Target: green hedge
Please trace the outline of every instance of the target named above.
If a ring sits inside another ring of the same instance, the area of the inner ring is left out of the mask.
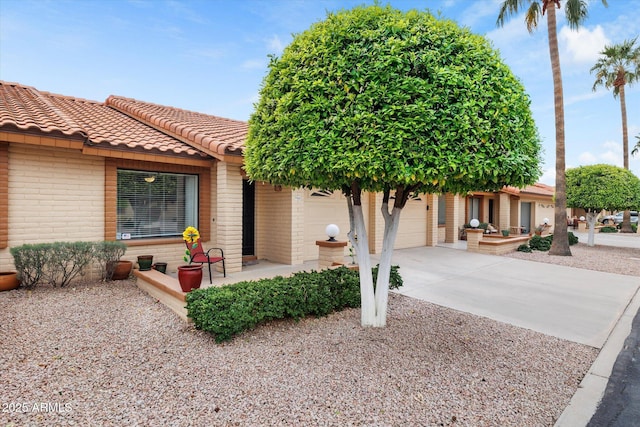
[[[227,341],[241,333],[269,320],[291,318],[298,320],[307,315],[322,316],[346,308],[360,307],[359,273],[344,267],[334,269],[297,273],[289,277],[278,276],[273,278],[254,281],[245,281],[221,287],[210,287],[191,291],[186,296],[188,316],[193,320],[195,327],[213,334],[217,343]],[[396,289],[403,285],[397,266],[392,266],[390,280],[390,289]],[[373,268],[374,282],[377,275],[377,268]]]

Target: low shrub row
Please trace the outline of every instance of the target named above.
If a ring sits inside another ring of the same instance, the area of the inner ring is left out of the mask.
[[[520,245],[517,250],[521,252],[531,252],[532,250],[543,251],[549,251],[552,244],[553,238],[553,234],[542,237],[543,236],[535,235],[534,234],[527,244]],[[579,239],[573,232],[569,231],[568,234],[569,245],[574,245],[578,243]]]
[[[217,343],[227,341],[241,333],[269,320],[291,318],[298,320],[308,315],[323,316],[335,311],[360,306],[359,272],[343,267],[334,269],[297,273],[289,277],[277,277],[255,281],[245,281],[221,287],[213,287],[194,290],[186,294],[188,316],[193,320],[195,327],[213,334]],[[397,266],[392,266],[390,280],[390,289],[396,289],[403,285]],[[377,268],[373,268],[374,282],[377,275]]]
[[[10,248],[10,252],[14,259],[14,263],[22,286],[29,288],[41,283],[49,283],[53,285],[62,287],[68,284],[79,275],[83,274],[86,267],[93,263],[97,263],[100,269],[103,278],[109,278],[113,271],[113,267],[109,267],[110,261],[116,261],[126,252],[126,246],[123,242],[111,241],[102,242],[60,242],[33,244],[28,244]]]

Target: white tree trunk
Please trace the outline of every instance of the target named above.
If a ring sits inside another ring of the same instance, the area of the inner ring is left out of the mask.
[[[588,233],[588,238],[587,245],[591,247],[595,245],[594,241],[595,231],[595,227],[597,216],[597,212],[590,212],[592,211],[588,212],[586,217],[589,230]]]
[[[361,205],[353,205],[350,210],[353,214],[352,230],[348,234],[351,243],[355,250],[359,266],[359,273],[361,297],[361,326],[374,326],[376,317],[375,294],[374,296],[372,270],[367,233],[365,226],[364,216]],[[347,198],[349,204],[351,198]],[[355,230],[355,236],[351,232]]]
[[[383,245],[376,284],[375,297],[376,318],[374,326],[378,327],[382,327],[386,326],[386,320],[388,301],[389,283],[393,250],[399,226],[400,214],[402,210],[394,207],[391,214],[388,214],[388,206],[384,203],[382,209],[385,222],[385,228],[383,236]]]
[[[383,202],[382,211],[385,222],[385,228],[383,238],[383,246],[375,291],[374,291],[371,260],[369,253],[368,237],[361,205],[353,205],[351,198],[347,197],[351,230],[348,234],[349,239],[355,251],[359,266],[359,273],[361,297],[361,326],[385,327],[388,302],[389,282],[393,249],[398,229],[401,209],[395,207],[392,213],[388,214],[388,204]]]

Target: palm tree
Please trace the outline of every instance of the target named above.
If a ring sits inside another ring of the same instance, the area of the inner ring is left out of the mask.
[[[556,9],[561,7],[561,0],[503,0],[497,20],[497,25],[503,27],[506,17],[517,14],[526,4],[530,4],[525,14],[525,22],[530,33],[537,28],[540,17],[546,13],[550,56],[553,79],[556,140],[556,161],[555,165],[556,175],[555,181],[554,238],[550,251],[550,255],[571,256],[568,240],[566,205],[565,150],[564,113],[562,80],[558,48],[556,14]],[[566,17],[571,29],[577,29],[587,16],[587,3],[583,0],[566,0],[565,7]],[[603,4],[607,5],[606,0],[601,0]]]
[[[636,136],[637,141],[635,146],[633,149],[631,154],[634,155],[639,153],[640,151],[640,134]]]
[[[626,102],[625,97],[625,84],[631,85],[640,79],[640,47],[634,47],[637,37],[632,40],[626,40],[621,44],[605,46],[604,50],[600,52],[601,56],[589,72],[596,74],[596,79],[592,89],[595,91],[599,86],[603,86],[607,89],[613,89],[613,95],[615,99],[619,95],[622,119],[623,153],[623,165],[625,169],[629,169],[629,150],[627,124]],[[630,213],[627,209],[623,216],[621,232],[632,232],[630,221]]]

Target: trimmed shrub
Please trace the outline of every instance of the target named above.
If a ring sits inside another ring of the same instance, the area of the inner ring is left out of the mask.
[[[529,240],[529,245],[532,250],[544,251],[548,251],[552,244],[553,238],[553,234],[543,237],[535,235]],[[568,236],[569,246],[574,245],[578,243],[579,239],[573,232],[569,231]]]
[[[614,226],[605,226],[600,229],[601,234],[602,233],[617,233],[618,231],[618,229]]]
[[[552,242],[552,235],[542,237],[538,235],[533,235],[529,242],[529,245],[532,250],[543,251],[547,251],[550,249]]]
[[[569,244],[570,246],[573,245],[577,244],[579,241],[579,239],[573,232],[569,231],[568,234]]]
[[[107,268],[108,261],[117,260],[126,252],[126,245],[121,242],[52,242],[54,243],[27,244],[16,247],[10,248],[10,252],[14,259],[14,263],[23,287],[30,288],[40,283],[49,283],[53,285],[62,287],[68,284],[84,272],[87,266],[94,261],[98,262],[105,278],[108,273]]]
[[[235,336],[260,324],[270,320],[289,318],[298,320],[308,315],[323,316],[345,308],[360,307],[360,289],[358,272],[344,267],[334,269],[298,273],[286,278],[281,276],[255,281],[245,281],[221,287],[213,287],[194,290],[186,294],[188,316],[193,320],[195,327],[213,334],[217,343],[230,340]],[[397,266],[392,266],[389,289],[396,289],[403,285]],[[377,274],[377,267],[373,269],[374,281]]]
[[[25,244],[25,245],[10,248],[10,252],[14,259],[14,263],[22,286],[30,288],[41,282],[43,278],[46,263],[48,259],[48,244]]]
[[[118,261],[125,254],[127,247],[122,241],[103,241],[94,243],[93,249],[94,255],[94,259],[97,263],[100,270],[101,277],[105,280],[111,280]]]
[[[531,253],[532,251],[528,244],[521,244],[517,249],[517,251],[522,252]]]

